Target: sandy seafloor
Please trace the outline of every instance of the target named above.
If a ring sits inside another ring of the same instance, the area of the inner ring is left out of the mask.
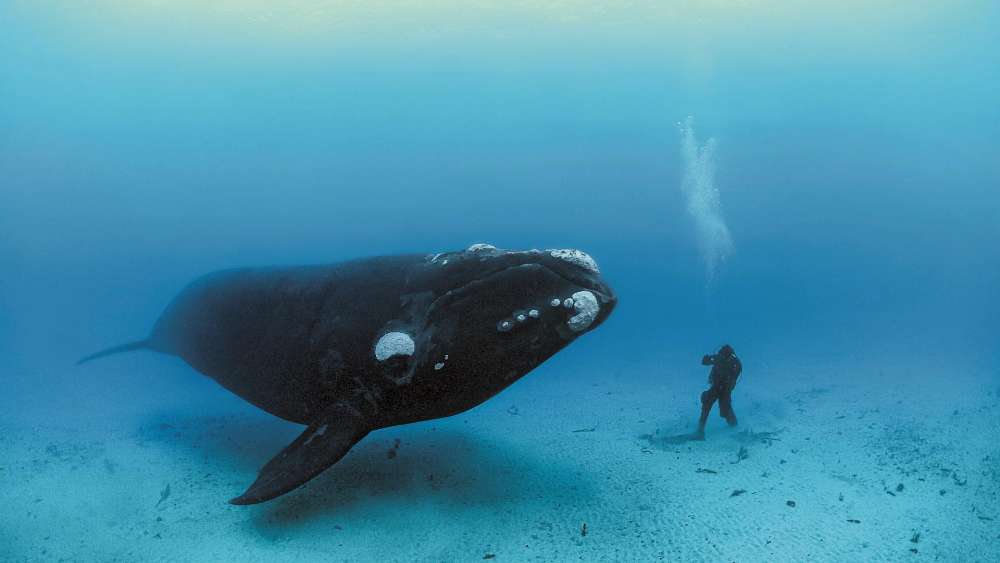
[[[112,396],[116,382],[137,379],[148,391],[129,401],[103,401],[100,393],[75,396],[71,384],[53,399],[50,390],[22,388],[19,409],[5,409],[0,436],[0,546],[3,561],[477,561],[999,561],[1000,550],[1000,386],[996,372],[904,354],[878,362],[855,356],[827,362],[816,358],[783,358],[767,364],[744,356],[747,371],[733,398],[742,427],[729,431],[714,412],[707,441],[672,444],[667,437],[692,430],[705,373],[674,358],[632,362],[553,360],[480,407],[451,418],[377,431],[360,443],[343,461],[300,490],[263,505],[242,508],[225,503],[253,481],[257,470],[302,428],[257,411],[169,357],[135,353],[75,370],[81,388],[94,389],[94,379],[104,378]],[[52,415],[71,408],[95,414],[75,420]],[[940,382],[938,387],[887,384],[907,380]]]

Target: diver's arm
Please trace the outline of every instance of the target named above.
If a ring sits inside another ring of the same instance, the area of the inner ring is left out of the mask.
[[[708,366],[712,365],[714,366],[716,358],[712,355],[704,355],[702,359],[702,365]],[[710,385],[715,385],[713,375],[717,369],[713,367],[713,368],[709,374],[707,381]]]
[[[742,372],[742,364],[738,357],[734,356],[733,361],[733,371],[732,382],[729,389],[735,388],[737,382]]]

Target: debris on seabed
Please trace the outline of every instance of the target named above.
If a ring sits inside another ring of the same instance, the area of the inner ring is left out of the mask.
[[[155,507],[158,507],[159,505],[170,497],[171,491],[169,482],[161,492],[159,501],[156,503]]]

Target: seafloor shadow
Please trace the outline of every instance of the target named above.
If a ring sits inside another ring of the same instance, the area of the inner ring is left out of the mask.
[[[701,435],[691,432],[693,433],[687,433],[663,436],[654,439],[653,435],[646,434],[641,436],[644,439],[655,445],[672,445],[681,444],[694,441],[705,441],[705,437],[702,433]]]
[[[715,431],[708,437],[691,432],[670,434],[661,434],[657,431],[651,434],[641,434],[639,438],[660,449],[669,450],[678,445],[690,443],[698,443],[710,440],[714,442],[721,440],[734,441],[742,445],[761,443],[768,446],[782,439],[778,436],[787,429],[783,428],[772,431],[758,431],[748,428],[722,428]]]
[[[389,440],[378,438],[360,446],[341,462],[328,470],[301,490],[261,506],[255,518],[257,526],[265,528],[278,527],[326,513],[349,517],[353,515],[370,517],[374,505],[376,512],[387,510],[403,510],[429,502],[445,506],[457,514],[468,508],[517,504],[540,495],[591,496],[592,490],[571,468],[548,459],[537,458],[511,439],[489,445],[479,443],[473,433],[458,428],[411,436],[395,458],[388,459]]]
[[[463,428],[453,420],[447,420],[384,429],[374,432],[353,448],[344,459],[296,491],[257,506],[240,509],[250,511],[254,525],[264,531],[295,525],[325,515],[370,517],[374,505],[380,510],[406,509],[416,504],[432,502],[459,509],[464,506],[492,506],[520,502],[538,495],[564,495],[569,498],[588,497],[594,493],[590,484],[569,464],[540,456],[531,446],[531,436],[501,438],[492,433],[482,436]],[[303,428],[265,417],[232,415],[221,417],[189,418],[167,424],[160,416],[143,427],[142,438],[209,458],[217,469],[231,474],[226,476],[245,475],[244,487],[252,483],[258,469],[293,439]],[[235,489],[220,493],[220,503],[243,492]]]
[[[225,414],[213,416],[195,416],[173,412],[162,412],[151,415],[141,426],[137,434],[137,440],[183,450],[187,454],[205,458],[224,469],[238,472],[255,470],[293,440],[305,428],[268,416],[254,412],[246,414]]]

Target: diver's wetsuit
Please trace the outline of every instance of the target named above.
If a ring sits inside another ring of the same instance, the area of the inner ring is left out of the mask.
[[[698,427],[698,434],[703,435],[706,422],[714,402],[718,399],[720,414],[730,426],[735,426],[737,421],[731,402],[731,393],[742,370],[741,362],[735,353],[731,352],[727,355],[723,353],[703,356],[702,365],[713,365],[709,378],[710,388],[701,394],[702,409]]]

